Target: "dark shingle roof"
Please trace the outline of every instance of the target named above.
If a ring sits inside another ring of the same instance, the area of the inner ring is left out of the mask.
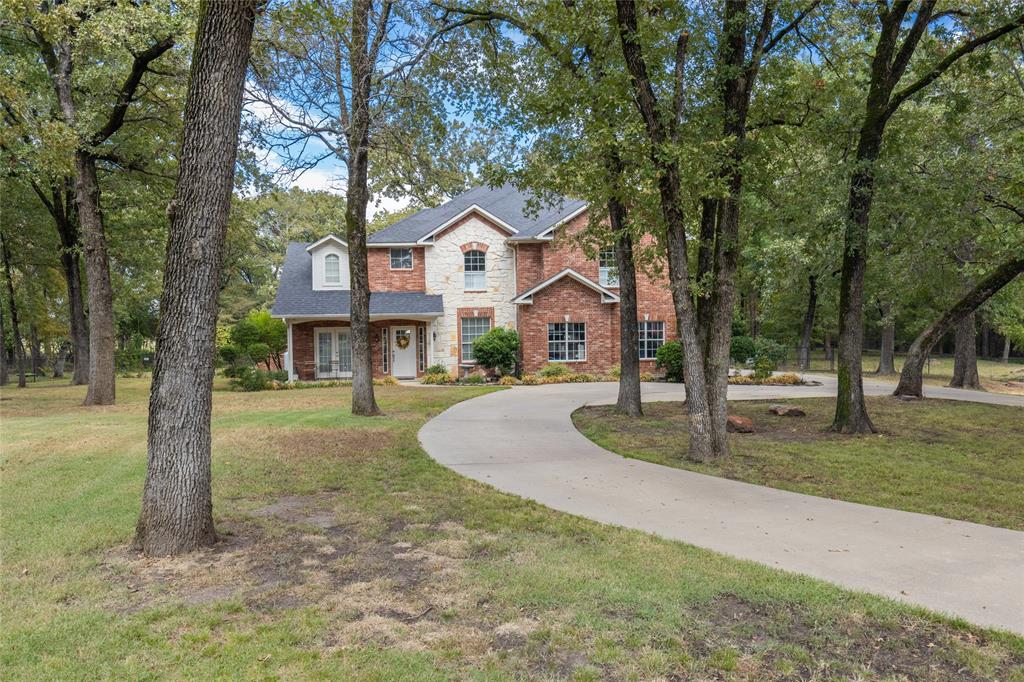
[[[497,187],[477,186],[436,207],[426,209],[401,220],[384,229],[369,236],[369,244],[400,243],[413,243],[475,204],[519,231],[511,239],[521,239],[535,237],[587,204],[583,201],[564,198],[549,206],[543,201],[535,202],[539,208],[535,214],[527,208],[534,195],[521,192],[510,184]]]
[[[293,317],[350,314],[350,292],[346,290],[313,291],[312,286],[312,256],[306,251],[307,243],[289,243],[275,302],[272,309],[272,315]],[[418,292],[374,292],[370,298],[370,315],[430,315],[443,313],[442,295],[429,295]]]

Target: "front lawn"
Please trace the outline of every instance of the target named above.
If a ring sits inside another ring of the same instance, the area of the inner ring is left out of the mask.
[[[1024,408],[938,400],[903,402],[887,396],[867,398],[868,411],[880,434],[854,437],[833,434],[826,431],[834,416],[835,400],[822,398],[783,401],[805,409],[807,417],[786,417],[769,414],[768,406],[781,401],[730,401],[730,413],[753,419],[754,434],[731,434],[732,458],[722,463],[698,464],[685,459],[687,440],[684,408],[678,403],[645,403],[645,417],[636,420],[615,415],[611,406],[584,407],[573,415],[577,428],[601,446],[625,456],[802,493],[1024,530]]]
[[[138,511],[145,464],[146,380],[119,380],[117,406],[80,408],[84,389],[51,384],[3,390],[0,495],[2,569],[0,665],[4,679],[364,679],[368,680],[631,679],[1024,679],[1024,639],[950,621],[912,608],[647,535],[560,514],[459,477],[428,459],[415,435],[424,421],[452,404],[490,389],[379,387],[383,418],[354,418],[347,413],[349,389],[329,388],[247,394],[218,390],[214,397],[214,511],[222,542],[215,548],[177,559],[143,559],[127,549]]]

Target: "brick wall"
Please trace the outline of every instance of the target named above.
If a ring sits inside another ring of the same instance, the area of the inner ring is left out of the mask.
[[[314,329],[349,328],[349,323],[345,321],[312,321],[292,324],[292,359],[298,379],[305,381],[315,380],[315,367],[316,355]],[[426,327],[424,339],[429,346],[430,329],[427,322],[397,319],[371,322],[370,328],[371,355],[373,370],[373,376],[377,378],[384,376],[382,348],[382,330],[394,326],[408,326],[414,328],[413,345],[418,344],[419,335],[417,327]],[[418,360],[416,376],[422,376]],[[389,365],[389,375],[391,370]]]
[[[534,295],[532,304],[519,306],[519,330],[523,351],[523,372],[534,372],[547,362],[547,322],[564,322],[567,314],[570,322],[587,322],[587,362],[567,363],[574,371],[600,373],[619,363],[619,305],[601,303],[599,294],[570,278],[565,278]],[[526,291],[567,268],[571,268],[595,282],[599,282],[599,266],[596,256],[590,259],[574,236],[587,225],[587,217],[584,213],[560,228],[553,242],[517,245],[517,294]],[[637,269],[638,320],[665,321],[666,341],[676,338],[675,314],[667,277],[656,262],[649,272]],[[641,371],[654,372],[654,361],[641,361]],[[644,237],[638,249],[653,247],[653,237]]]
[[[412,249],[413,253],[413,268],[409,270],[394,270],[390,268],[390,248],[367,248],[370,291],[387,292],[394,292],[425,291],[425,268],[424,247],[417,247]]]

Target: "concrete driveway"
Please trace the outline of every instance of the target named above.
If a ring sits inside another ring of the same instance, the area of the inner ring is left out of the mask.
[[[617,384],[603,383],[520,387],[486,395],[456,405],[424,425],[418,436],[429,456],[462,475],[565,512],[602,522],[637,529],[767,565],[823,579],[844,587],[874,593],[966,619],[977,624],[1024,633],[1024,532],[810,496],[709,476],[622,457],[601,448],[581,435],[572,424],[571,413],[582,405],[614,403]],[[730,387],[729,400],[834,396],[835,379],[815,375],[822,387]],[[1024,407],[1024,397],[926,386],[926,396]],[[680,385],[654,383],[643,385],[644,401],[682,400],[684,392]],[[891,393],[893,384],[865,381],[867,394]]]

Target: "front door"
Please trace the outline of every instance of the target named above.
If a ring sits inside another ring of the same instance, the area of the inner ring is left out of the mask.
[[[393,375],[397,378],[416,378],[416,343],[414,327],[392,327],[392,353]]]
[[[316,372],[316,379],[335,379],[351,377],[351,347],[348,329],[316,329],[316,349],[317,353]]]

